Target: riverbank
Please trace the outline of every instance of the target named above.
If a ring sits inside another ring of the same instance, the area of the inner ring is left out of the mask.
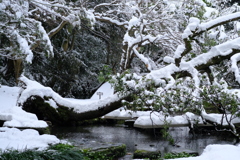
[[[41,160],[77,160],[75,159],[82,160],[131,160],[132,156],[127,156],[120,158],[115,157],[102,152],[101,154],[97,153],[81,150],[73,146],[66,144],[59,144],[51,146],[48,149],[44,150],[24,150],[26,151],[10,150],[6,151],[0,154],[0,159],[3,160],[24,160],[28,159]],[[176,158],[178,160],[233,160],[238,160],[239,158],[240,149],[240,145],[236,146],[230,145],[210,145],[205,148],[203,153],[199,156],[195,157],[189,157],[190,155],[185,153],[179,154],[169,154],[162,157],[151,158],[151,159],[158,160],[164,160],[168,159],[171,160]],[[178,158],[180,157],[186,157],[188,158]],[[137,160],[141,160],[139,159],[134,159]],[[110,153],[114,153],[113,151]]]
[[[0,105],[1,117],[10,123],[3,123],[7,126],[3,127],[0,127],[0,148],[4,154],[7,151],[12,151],[15,153],[22,153],[25,151],[29,151],[29,153],[37,150],[45,152],[49,146],[59,143],[61,138],[67,138],[62,136],[58,138],[54,135],[45,134],[41,135],[34,129],[29,129],[21,130],[13,127],[26,127],[28,126],[33,127],[37,127],[43,124],[47,126],[46,123],[37,119],[36,115],[26,112],[19,107],[16,107],[16,101],[19,94],[19,87],[12,87],[2,86],[0,89],[0,99],[1,103]],[[98,136],[94,138],[101,138],[102,141],[107,142],[109,138],[112,142],[117,143],[122,138],[127,146],[127,150],[131,148],[130,150],[151,148],[162,147],[163,150],[171,150],[171,148],[167,149],[163,144],[167,142],[162,139],[151,137],[146,138],[146,134],[144,132],[137,130],[120,126],[116,128],[112,128],[109,126],[98,125],[101,129],[94,127],[89,132],[89,129],[85,127],[73,128],[69,127],[65,130],[67,130],[68,135],[72,135],[77,139],[84,139],[88,141],[92,141],[91,136]],[[205,155],[204,148],[209,145],[219,143],[219,138],[212,139],[211,140],[211,135],[208,135],[209,139],[198,137],[198,139],[193,139],[190,135],[188,139],[184,139],[181,137],[187,133],[181,129],[174,128],[176,129],[169,130],[176,135],[175,138],[177,141],[179,146],[186,148],[191,147],[189,148],[195,149],[191,144],[196,143],[203,151],[203,155]],[[220,155],[226,153],[221,150],[226,150],[235,157],[231,156],[232,160],[237,160],[239,157],[235,153],[240,146],[228,145],[232,142],[228,142],[229,144],[219,144],[215,146],[207,147],[207,153],[212,153]],[[228,160],[230,159],[222,159],[228,156],[222,156],[221,159],[210,159],[213,160]],[[85,130],[83,133],[75,132],[80,129],[81,130]],[[136,143],[133,138],[137,138],[139,141]],[[185,140],[184,143],[178,140]],[[231,153],[230,149],[231,149],[234,153]],[[92,127],[91,125],[86,127]],[[196,160],[202,160],[201,158]],[[200,141],[204,144],[199,143]],[[5,115],[2,113],[7,113]]]

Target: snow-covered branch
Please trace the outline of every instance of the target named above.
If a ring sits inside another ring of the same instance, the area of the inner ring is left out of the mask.
[[[0,24],[1,34],[5,36],[6,40],[4,46],[6,53],[2,56],[12,59],[21,59],[25,58],[26,62],[31,62],[33,57],[33,52],[36,48],[40,46],[44,46],[43,48],[49,55],[53,55],[53,47],[50,40],[51,37],[62,29],[67,22],[73,26],[80,26],[80,18],[85,16],[84,10],[81,8],[65,4],[60,2],[42,1],[43,0],[37,1],[33,0],[29,1],[25,1],[21,0],[17,1],[10,1],[4,0],[0,2],[1,12],[5,17],[1,19]],[[62,20],[58,26],[47,34],[48,28],[41,23],[50,23],[54,24],[58,23],[59,19]],[[17,48],[19,45],[20,49],[12,49],[13,53],[6,51],[10,48]],[[10,41],[11,43],[6,44]]]
[[[66,21],[62,21],[57,27],[51,30],[48,34],[49,38],[53,37],[53,36],[61,30],[68,22]]]
[[[207,31],[218,26],[220,26],[240,19],[240,12],[236,12],[238,13],[233,13],[228,15],[222,16],[208,22],[202,23],[201,24],[199,19],[194,17],[190,18],[188,26],[187,26],[182,35],[182,37],[185,43],[181,45],[179,45],[177,50],[176,51],[174,56],[175,58],[175,62],[179,67],[182,57],[189,53],[192,49],[192,43],[195,39],[197,37],[202,36],[200,35]]]
[[[176,31],[176,26],[174,26],[170,29],[173,23],[178,23],[172,19],[173,15],[169,14],[170,7],[162,2],[159,1],[147,2],[150,6],[149,9],[139,4],[143,2],[128,1],[127,3],[123,2],[113,3],[106,3],[100,4],[95,7],[93,12],[95,16],[96,20],[107,23],[113,24],[123,28],[125,31],[125,35],[123,39],[123,51],[121,61],[121,71],[123,71],[130,68],[130,66],[134,57],[138,57],[140,61],[144,63],[149,71],[156,68],[156,64],[152,63],[154,61],[148,56],[152,53],[145,53],[148,55],[144,55],[135,49],[137,48],[144,48],[148,45],[155,45],[161,47],[163,51],[173,51],[181,40],[178,38],[180,34]],[[146,56],[148,60],[146,62]]]

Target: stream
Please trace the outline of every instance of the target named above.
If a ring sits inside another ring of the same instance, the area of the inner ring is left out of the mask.
[[[86,145],[90,142],[118,143],[126,144],[127,148],[127,152],[133,152],[137,149],[152,150],[159,150],[163,153],[169,152],[174,149],[184,149],[196,151],[201,154],[206,146],[210,144],[233,144],[235,139],[230,136],[222,135],[218,135],[209,133],[201,134],[196,134],[194,137],[193,134],[189,133],[189,127],[177,127],[169,129],[170,133],[174,139],[176,144],[175,146],[169,145],[169,142],[163,139],[159,134],[155,134],[148,132],[145,130],[141,130],[134,128],[127,127],[123,125],[92,125],[90,126],[66,127],[52,127],[52,134],[56,135],[59,139],[67,139],[75,145]]]

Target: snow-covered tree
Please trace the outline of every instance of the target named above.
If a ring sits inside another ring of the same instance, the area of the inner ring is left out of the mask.
[[[124,103],[128,106],[136,108],[150,109],[159,111],[169,115],[182,113],[187,111],[191,111],[201,116],[205,121],[214,121],[207,116],[208,110],[205,108],[210,107],[206,103],[219,110],[222,116],[221,125],[225,119],[231,127],[231,131],[237,136],[239,136],[232,122],[234,118],[239,116],[239,98],[238,91],[231,88],[239,88],[239,69],[238,64],[239,58],[239,21],[240,17],[239,6],[235,4],[229,7],[218,3],[209,1],[208,3],[199,0],[200,1],[192,1],[199,5],[187,5],[183,10],[185,19],[187,14],[192,15],[186,20],[187,24],[181,36],[178,47],[171,53],[166,55],[163,59],[167,64],[156,67],[144,76],[133,73],[125,73],[125,76],[121,75],[115,77],[114,79],[116,86],[121,95],[129,95],[133,97],[133,101]]]
[[[97,21],[101,21],[114,24],[121,27],[125,30],[125,34],[123,38],[122,47],[121,71],[131,68],[132,61],[135,56],[139,58],[146,66],[147,70],[151,70],[156,69],[158,62],[154,62],[150,57],[152,53],[156,58],[160,53],[153,53],[148,49],[151,53],[146,53],[147,47],[155,45],[156,47],[161,48],[162,52],[167,53],[173,52],[180,40],[179,38],[178,31],[179,24],[173,20],[174,14],[171,13],[171,7],[161,1],[147,1],[143,3],[142,1],[114,1],[110,3],[103,3],[98,5],[94,7],[94,14]]]
[[[0,39],[1,43],[0,48],[0,53],[1,59],[4,59],[6,61],[13,60],[14,70],[16,79],[19,77],[22,69],[22,59],[24,62],[31,63],[33,58],[34,54],[44,54],[48,56],[53,56],[54,50],[50,39],[63,28],[66,24],[70,24],[74,27],[80,27],[81,21],[81,17],[87,16],[87,13],[83,10],[81,6],[77,7],[72,2],[68,3],[63,0],[59,1],[33,0],[28,1],[20,0],[16,1],[10,0],[2,0],[0,3],[0,13],[1,17],[0,22]],[[2,66],[1,71],[6,73],[8,72],[9,66]]]
[[[233,118],[239,116],[239,90],[232,90],[239,88],[240,79],[238,66],[240,43],[239,35],[240,25],[239,21],[240,17],[239,6],[227,0],[203,0],[177,1],[147,0],[143,1],[129,0],[119,0],[99,2],[85,1],[68,2],[64,1],[21,1],[10,3],[3,0],[1,4],[3,17],[1,23],[4,31],[4,26],[17,29],[15,33],[13,29],[1,32],[1,40],[8,39],[1,44],[1,56],[13,59],[24,59],[30,63],[34,53],[51,55],[54,49],[50,42],[51,38],[65,26],[66,31],[72,32],[72,27],[80,26],[80,17],[84,16],[91,20],[82,26],[92,34],[105,42],[108,47],[111,41],[106,31],[102,32],[103,25],[112,25],[117,28],[120,34],[116,41],[122,39],[121,43],[122,51],[116,53],[110,52],[106,55],[108,65],[110,53],[121,57],[119,74],[108,77],[115,87],[116,95],[106,101],[96,104],[90,104],[95,108],[82,111],[69,109],[70,115],[74,114],[73,118],[82,120],[101,116],[121,106],[120,102],[124,100],[125,105],[139,109],[149,109],[165,113],[166,116],[190,111],[201,116],[203,120],[215,123],[208,115],[208,107],[216,109],[231,127],[231,131],[237,136],[236,129],[232,122]],[[69,49],[69,37],[56,44],[56,50],[66,54]],[[40,98],[43,102],[52,99],[58,105],[63,107],[62,101],[51,92]],[[40,95],[28,95],[21,103],[33,101],[30,97]],[[12,6],[18,3],[27,7],[20,8]],[[25,25],[32,28],[23,30]],[[29,83],[25,78],[22,83]],[[11,7],[15,9],[13,15]],[[74,42],[74,35],[70,41]],[[21,9],[25,11],[16,12]],[[66,27],[70,23],[70,28]],[[82,54],[73,50],[77,54]],[[80,109],[81,104],[77,104]]]

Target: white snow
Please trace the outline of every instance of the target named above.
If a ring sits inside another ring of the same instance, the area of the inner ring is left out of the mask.
[[[179,45],[176,50],[174,54],[175,56],[175,58],[177,58],[181,57],[181,55],[185,49],[185,46],[183,45]],[[191,34],[190,32],[189,34]],[[186,30],[186,32],[187,32],[187,31]]]
[[[93,100],[99,100],[101,96],[101,99],[107,98],[109,96],[114,94],[114,89],[112,85],[109,83],[107,82],[103,84],[93,95],[90,99]],[[100,93],[102,93],[102,94],[100,97]]]
[[[54,56],[53,47],[51,43],[51,41],[43,26],[42,27],[42,23],[37,21],[34,23],[36,23],[38,27],[38,31],[42,34],[43,38],[42,39],[46,42],[46,46],[48,46],[50,51],[48,52],[48,56]]]
[[[43,128],[47,127],[47,123],[43,121],[40,121],[38,120],[36,115],[31,113],[28,113],[21,108],[16,106],[17,104],[17,99],[19,95],[20,91],[20,88],[18,87],[13,87],[1,86],[0,91],[0,103],[1,101],[0,108],[0,120],[3,120],[7,122],[4,122],[3,126],[10,127],[16,127],[25,128],[29,127],[38,128]]]
[[[203,118],[206,118],[204,119],[209,120],[217,124],[228,125],[228,124],[227,120],[231,120],[231,116],[230,114],[226,115],[226,117],[221,114],[216,114],[212,113],[208,114],[204,113],[202,114]],[[239,117],[235,117],[237,118],[232,119],[232,123],[240,123],[240,119]]]
[[[236,22],[235,25],[237,31],[239,31],[240,29],[240,22]]]
[[[215,19],[205,23],[201,23],[199,26],[200,31],[201,30],[205,30],[211,27],[217,25],[215,24],[219,24],[225,21],[227,21],[231,19],[239,18],[240,16],[240,12],[236,12],[236,13],[229,14],[224,16],[219,17]]]
[[[121,108],[116,110],[115,110],[109,113],[104,116],[105,119],[122,119],[129,120],[127,119],[137,118],[141,116],[146,116],[150,114],[152,112],[150,111],[136,111],[126,110]]]
[[[30,63],[32,62],[33,54],[32,50],[31,50],[29,45],[28,44],[27,40],[24,38],[15,30],[12,34],[16,36],[17,38],[18,43],[20,47],[20,49],[22,52],[22,53],[26,54],[26,61]]]
[[[145,113],[145,115],[141,114],[143,115],[138,116],[137,120],[135,121],[134,126],[140,128],[162,128],[166,123],[170,125],[172,127],[177,126],[179,127],[192,125],[197,123],[198,125],[203,126],[208,126],[212,124],[204,124],[202,119],[201,117],[189,112],[186,113],[182,115],[172,116],[167,116],[165,119],[165,116],[159,113],[155,112],[151,112],[149,113]],[[225,117],[222,121],[222,114],[215,114],[211,113],[211,114],[204,113],[201,115],[204,119],[209,120],[219,125],[222,124],[223,126],[227,126],[228,124]],[[237,117],[232,119],[232,123],[235,124],[239,124],[240,122],[240,118]],[[230,120],[231,115],[227,115],[227,119]]]
[[[120,22],[116,20],[106,17],[95,16],[96,19],[102,19],[107,21],[111,21],[110,22],[115,24],[119,26],[127,26],[128,24],[128,22]]]
[[[202,64],[206,64],[208,61],[214,57],[219,56],[225,56],[231,53],[233,49],[239,49],[240,47],[240,43],[239,45],[240,39],[240,38],[235,38],[237,39],[230,40],[221,44],[217,45],[216,46],[211,48],[207,53],[204,53],[198,56],[187,62],[181,62],[184,68],[186,68],[188,64],[189,68],[195,67]]]
[[[45,96],[52,96],[56,99],[50,99],[47,101],[52,107],[57,108],[56,102],[62,104],[70,104],[70,106],[76,106],[78,107],[83,106],[84,110],[91,110],[91,106],[98,106],[104,103],[108,102],[109,96],[113,95],[114,91],[112,87],[109,83],[104,83],[96,92],[91,99],[85,100],[79,100],[75,99],[63,98],[52,90],[51,88],[45,87],[38,83],[27,79],[26,77],[22,77],[22,80],[27,84],[27,88],[22,93],[20,87],[14,87],[0,86],[0,119],[5,121],[2,128],[0,126],[0,149],[3,151],[9,149],[16,149],[21,150],[38,148],[42,149],[46,148],[50,144],[60,143],[60,140],[53,135],[39,135],[37,131],[33,129],[26,129],[22,131],[16,128],[43,128],[47,127],[47,123],[38,119],[36,115],[25,111],[20,107],[17,106],[17,103],[22,102],[28,98],[32,95]],[[99,98],[98,92],[104,93],[101,95],[101,99],[106,99],[102,101]],[[21,96],[19,95],[21,92]]]
[[[232,145],[222,145],[212,144],[214,145],[209,145],[205,148],[203,152],[200,156],[187,158],[179,158],[176,160],[239,160],[240,152],[240,145],[236,146]]]
[[[169,63],[174,63],[174,59],[173,58],[169,56],[165,56],[163,60],[164,62]]]
[[[25,90],[21,93],[21,95],[18,100],[18,103],[22,104],[23,103],[30,97],[33,95],[42,97],[46,96],[47,97],[52,97],[52,99],[55,103],[72,108],[75,112],[80,113],[85,112],[91,110],[95,110],[105,106],[107,104],[115,101],[120,98],[118,95],[113,95],[113,89],[109,83],[106,83],[101,87],[96,92],[91,99],[78,99],[64,98],[62,97],[51,89],[52,88],[42,86],[42,85],[35,81],[30,80],[25,77],[21,77],[20,79],[27,85]],[[100,99],[99,100],[100,97],[97,93],[102,94]],[[48,101],[49,105],[54,103]],[[55,104],[53,107],[57,108],[56,107]]]
[[[184,39],[187,38],[192,35],[192,32],[199,32],[207,30],[212,28],[218,24],[220,24],[226,21],[234,20],[235,19],[239,19],[240,15],[240,12],[235,12],[237,13],[234,13],[222,16],[209,21],[208,22],[200,23],[200,20],[198,18],[192,17],[189,19],[189,23],[185,30],[184,31],[182,35],[183,40]],[[209,16],[209,13],[213,13],[218,14],[213,10],[215,9],[210,10],[210,8],[206,8],[207,10],[206,15],[204,16]],[[225,38],[225,35],[222,35],[222,38]]]
[[[27,149],[44,149],[50,144],[60,143],[60,140],[53,135],[40,135],[36,130],[32,129],[26,129],[22,131],[16,128],[11,127],[28,128],[43,128],[47,127],[47,123],[43,121],[38,120],[36,115],[25,111],[20,107],[16,106],[17,102],[17,98],[19,97],[20,89],[19,87],[14,87],[0,86],[0,120],[5,121],[3,125],[5,127],[0,127],[0,150],[4,151],[10,149],[24,150]]]
[[[18,95],[19,97],[20,88],[18,87],[11,87],[3,86],[4,85],[0,86],[0,103],[1,101],[0,106],[0,112],[2,112],[4,110],[9,109],[13,106],[16,106]]]
[[[153,70],[148,74],[146,75],[146,79],[152,79],[157,85],[158,83],[161,84],[163,82],[161,78],[164,78],[172,80],[172,78],[171,74],[175,73],[173,72],[178,72],[179,70],[179,69],[176,65],[172,63],[173,64],[170,64],[162,68],[157,70]],[[170,82],[174,82],[172,81],[170,81],[168,85],[166,88],[171,86],[172,84]],[[135,86],[138,87],[142,87],[142,85],[140,82],[139,86]]]
[[[0,113],[0,118],[3,113],[4,117],[6,114],[9,118],[8,121],[4,122],[3,126],[8,127],[13,127],[26,128],[30,127],[31,128],[44,128],[48,127],[47,123],[45,121],[39,120],[35,114],[29,113],[23,110],[19,107],[15,106],[7,110],[5,110]]]
[[[47,148],[49,144],[53,144],[60,143],[60,140],[54,136],[45,134],[43,135],[39,135],[38,131],[31,129],[26,129],[22,131],[16,128],[14,128],[0,127],[0,142],[1,142],[0,146],[0,150],[5,151],[11,149],[13,149],[23,151],[27,149],[43,149]]]
[[[189,126],[190,121],[193,122],[197,123],[202,126],[203,122],[199,117],[200,116],[193,116],[193,114],[191,113],[187,113],[183,115],[175,116],[169,116],[165,117],[165,116],[159,113],[155,112],[156,113],[148,113],[148,115],[141,116],[135,121],[134,126],[134,127],[141,128],[161,128],[166,124],[170,124],[170,126],[178,126],[180,127],[185,126]]]
[[[192,31],[193,31],[197,30],[200,24],[200,20],[199,19],[195,17],[191,17],[189,20],[189,24],[188,25],[184,31],[184,34],[183,32],[182,37],[183,39],[187,38],[192,35]]]
[[[134,124],[134,127],[141,128],[162,128],[166,123],[170,124],[171,127],[177,126],[179,127],[192,125],[197,123],[198,125],[203,126],[208,126],[212,124],[204,124],[204,123],[201,117],[190,112],[188,112],[182,115],[172,116],[167,116],[165,119],[165,115],[162,114],[158,112],[146,111],[135,111],[127,110],[120,108],[109,113],[104,116],[105,119],[120,119],[129,120],[135,118],[137,118]],[[227,126],[228,124],[225,117],[222,121],[222,114],[216,114],[212,113],[208,114],[206,113],[202,113],[202,115],[201,115],[204,119],[209,120],[219,125],[222,124],[223,126]],[[240,118],[236,117],[232,119],[232,123],[236,124],[240,124]],[[229,121],[231,119],[231,115],[227,115]]]
[[[239,69],[237,65],[237,64],[240,59],[240,53],[238,53],[236,54],[231,57],[231,65],[232,63],[231,68],[235,75],[236,81],[238,81],[240,84],[240,76]]]
[[[135,26],[139,25],[140,21],[139,18],[138,18],[134,16],[133,16],[131,20],[130,19],[128,26],[129,24],[128,29],[129,30],[134,26]]]
[[[212,16],[213,15],[217,15],[219,13],[218,10],[217,10],[214,8],[209,7],[205,7],[206,12],[205,12],[203,16],[206,18],[208,18]]]

